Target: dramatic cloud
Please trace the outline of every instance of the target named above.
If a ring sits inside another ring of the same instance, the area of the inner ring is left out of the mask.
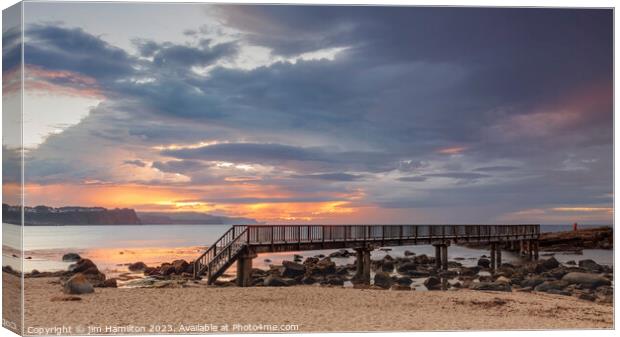
[[[542,9],[220,5],[204,7],[204,20],[191,20],[169,42],[143,36],[129,23],[118,22],[127,40],[115,45],[99,27],[72,18],[70,12],[59,14],[62,24],[36,17],[25,25],[26,78],[37,95],[78,97],[94,103],[83,108],[86,114],[59,126],[46,121],[48,133],[26,152],[26,173],[39,192],[46,186],[107,187],[109,200],[142,209],[194,209],[280,221],[305,221],[474,222],[528,219],[538,209],[542,219],[572,221],[570,208],[594,214],[584,218],[591,222],[608,222],[612,196],[613,103],[612,14],[610,10]],[[17,34],[4,34],[4,58],[15,59]],[[45,99],[32,97],[32,117],[45,111]],[[158,193],[141,202],[138,196],[141,188],[158,188]],[[156,20],[164,20],[185,4],[169,6]],[[137,197],[112,199],[113,190]]]

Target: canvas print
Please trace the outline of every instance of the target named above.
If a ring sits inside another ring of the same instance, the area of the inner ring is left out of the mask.
[[[2,255],[3,327],[21,335],[89,335],[476,330],[613,329],[613,9],[606,8],[521,8],[163,3],[51,2],[25,1],[3,10]]]

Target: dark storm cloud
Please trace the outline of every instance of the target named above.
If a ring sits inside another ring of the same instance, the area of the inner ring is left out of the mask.
[[[77,72],[101,80],[117,79],[131,75],[134,71],[135,60],[128,55],[123,49],[109,45],[98,37],[92,35],[79,28],[66,28],[57,26],[32,24],[26,28],[26,35],[24,56],[26,64],[38,65],[53,70],[65,70]]]
[[[208,161],[223,161],[237,163],[244,163],[294,167],[300,170],[323,170],[331,168],[346,168],[350,170],[369,172],[380,172],[394,169],[396,165],[391,159],[391,155],[377,152],[349,151],[335,151],[330,149],[315,147],[308,148],[270,143],[222,143],[202,147],[186,149],[170,149],[161,151],[161,155],[182,159],[190,159]]]
[[[307,179],[315,179],[319,180],[347,182],[356,181],[364,179],[364,176],[360,175],[351,174],[345,173],[321,173],[317,174],[297,175],[290,176],[292,178]]]
[[[286,180],[265,176],[258,184],[273,184],[298,193],[341,192],[338,182],[372,191],[365,199],[385,207],[420,207],[438,205],[496,206],[504,212],[543,205],[609,202],[600,196],[612,193],[612,11],[591,9],[525,9],[280,6],[223,6],[217,6],[226,24],[243,31],[234,42],[215,44],[197,30],[187,31],[198,44],[191,44],[134,40],[139,56],[129,54],[78,28],[37,25],[27,28],[26,63],[57,70],[69,70],[93,77],[115,104],[115,110],[125,112],[124,118],[115,119],[115,114],[89,116],[78,128],[88,128],[87,134],[109,142],[136,142],[148,146],[218,140],[223,143],[196,148],[158,151],[168,159],[154,162],[152,167],[164,172],[188,174],[194,183],[215,181],[208,172],[211,161],[266,165],[288,170]],[[216,66],[219,61],[233,59],[245,44],[264,46],[274,55],[289,57],[322,49],[343,48],[333,59],[284,61],[249,69]],[[67,145],[71,132],[50,137],[47,143]],[[395,175],[388,180],[400,186],[385,187],[374,177],[389,172]],[[213,66],[206,77],[191,71],[191,66]],[[49,174],[61,175],[61,167],[52,162]],[[77,177],[93,176],[93,172],[83,169]],[[41,151],[59,148],[47,145]]]

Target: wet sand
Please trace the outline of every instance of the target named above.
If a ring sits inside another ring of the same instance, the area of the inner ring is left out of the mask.
[[[310,286],[298,286],[282,288],[253,287],[249,288],[200,286],[187,288],[129,289],[97,288],[95,294],[81,295],[80,301],[57,301],[64,296],[56,278],[26,278],[25,310],[26,314],[25,328],[47,328],[61,325],[82,328],[81,333],[89,326],[101,327],[97,334],[106,334],[106,327],[122,327],[124,334],[145,333],[172,333],[190,333],[186,329],[205,329],[205,324],[229,325],[229,332],[244,332],[233,330],[234,324],[298,325],[298,331],[361,331],[535,329],[613,328],[613,309],[611,305],[588,302],[571,297],[537,293],[511,292],[485,292],[468,290],[450,291],[401,291]],[[3,272],[5,278],[16,278]],[[119,333],[116,329],[107,333]],[[257,332],[270,330],[252,330]]]

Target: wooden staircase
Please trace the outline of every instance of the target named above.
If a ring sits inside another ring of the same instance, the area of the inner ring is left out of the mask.
[[[197,279],[206,274],[207,284],[211,284],[229,268],[237,259],[239,254],[243,252],[247,245],[248,239],[248,230],[247,226],[234,226],[226,232],[210,247],[194,261],[194,278]]]

